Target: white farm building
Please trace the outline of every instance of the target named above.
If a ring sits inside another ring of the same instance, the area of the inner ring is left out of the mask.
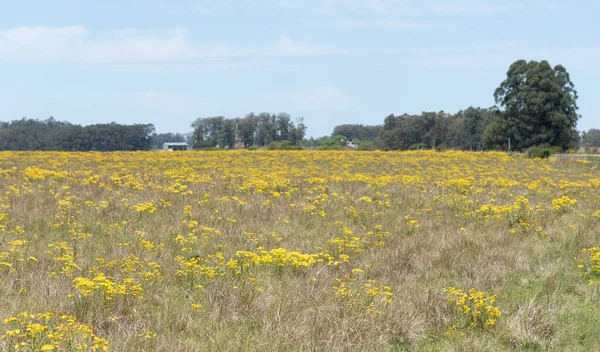
[[[163,144],[163,149],[166,150],[174,151],[175,150],[187,150],[188,148],[188,144],[184,142],[169,142]]]

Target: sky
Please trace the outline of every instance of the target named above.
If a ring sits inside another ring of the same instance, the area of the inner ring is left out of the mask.
[[[600,23],[600,0],[294,0],[52,0],[0,0],[0,120],[7,121],[24,117],[42,119],[52,116],[58,120],[85,125],[97,123],[153,123],[158,132],[191,132],[190,124],[197,118],[214,116],[237,117],[252,112],[285,112],[304,119],[308,136],[330,135],[335,126],[343,123],[380,124],[387,115],[431,111],[457,112],[470,106],[490,107],[494,105],[493,91],[505,77],[510,64],[517,60],[548,60],[552,66],[562,64],[568,71],[579,95],[580,130],[600,127]]]

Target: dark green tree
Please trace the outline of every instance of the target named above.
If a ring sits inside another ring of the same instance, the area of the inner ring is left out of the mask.
[[[342,124],[344,125],[339,125],[334,128],[332,135],[340,135],[344,136],[350,140],[368,140],[372,141],[378,136],[381,126],[371,126],[359,124]]]
[[[494,96],[497,103],[504,107],[502,122],[506,139],[511,138],[512,149],[523,150],[533,146],[542,145],[556,146],[566,149],[576,146],[579,137],[576,127],[579,116],[577,112],[577,93],[567,71],[563,66],[559,65],[552,68],[547,61],[531,61],[519,60],[512,64],[508,70],[506,78],[495,91]],[[497,132],[499,128],[493,128]]]
[[[502,123],[498,121],[494,121],[487,126],[482,136],[482,144],[485,149],[490,150],[502,150],[507,149],[507,145],[508,141],[505,137],[506,133],[505,127]]]
[[[290,140],[290,135],[293,128],[293,123],[289,114],[285,113],[281,113],[276,116],[277,136],[277,140],[281,141]]]
[[[456,116],[456,122],[457,124],[454,139],[454,147],[459,149],[468,150],[480,150],[484,149],[482,138],[483,138],[483,134],[488,125],[492,122],[498,113],[497,109],[492,108],[488,109],[471,107],[458,112]]]
[[[206,140],[206,136],[208,131],[207,126],[206,119],[199,118],[193,122],[191,126],[194,129],[191,136],[192,148],[197,149],[205,148],[207,143]]]
[[[221,125],[220,138],[219,145],[223,148],[233,148],[236,141],[237,131],[237,127],[238,119],[224,119]]]
[[[257,138],[259,146],[264,146],[268,145],[271,141],[276,141],[277,137],[277,133],[276,116],[268,113],[262,113],[257,116],[258,123],[257,126]]]
[[[209,148],[213,148],[219,146],[223,141],[222,135],[225,118],[221,116],[218,117],[200,118],[194,121],[191,126],[195,130],[192,134],[192,145],[194,149]]]
[[[238,138],[243,142],[246,147],[249,147],[255,145],[255,141],[257,129],[257,119],[253,113],[250,113],[241,119],[238,124]]]

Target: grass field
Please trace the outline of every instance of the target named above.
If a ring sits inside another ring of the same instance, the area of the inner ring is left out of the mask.
[[[0,298],[0,351],[98,350],[125,351],[387,351],[493,351],[526,350],[585,351],[600,350],[600,248],[600,173],[596,162],[585,160],[534,160],[498,153],[426,152],[311,152],[218,151],[210,152],[69,153],[33,152],[0,152]]]

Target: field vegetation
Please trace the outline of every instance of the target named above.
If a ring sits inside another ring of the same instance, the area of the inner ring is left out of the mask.
[[[495,351],[524,350],[587,351],[600,349],[600,175],[597,162],[586,160],[531,159],[520,155],[463,152],[207,151],[203,152],[116,152],[112,153],[0,152],[0,351],[34,351],[282,351],[328,350],[333,351]]]

